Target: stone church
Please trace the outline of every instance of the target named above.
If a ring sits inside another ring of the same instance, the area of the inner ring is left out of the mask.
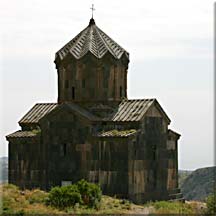
[[[178,187],[178,144],[179,134],[168,128],[171,121],[156,99],[127,99],[127,78],[129,59],[129,53],[113,40],[96,25],[95,21],[92,17],[87,27],[58,51],[55,57],[55,63],[58,75],[58,103],[36,103],[19,122],[21,129],[11,134],[6,137],[9,142],[9,182],[23,188],[39,188],[47,190],[54,186],[71,184],[83,178],[91,182],[99,183],[104,194],[127,198],[137,203],[141,203],[150,200],[182,200],[182,195]]]

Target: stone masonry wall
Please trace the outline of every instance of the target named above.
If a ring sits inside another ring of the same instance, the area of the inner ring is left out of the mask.
[[[76,60],[72,58],[67,61],[62,63],[58,68],[58,86],[59,102],[78,101],[110,101],[115,100],[119,101],[123,97],[127,97],[127,65],[120,60],[116,60],[112,57],[108,55],[103,57],[103,59],[97,59],[90,54],[80,60]]]
[[[41,151],[41,146],[39,137],[35,138],[21,138],[10,140],[9,145],[9,183],[11,183],[17,185],[21,188],[32,188],[39,187],[43,189],[44,189],[45,179],[46,174],[45,170],[45,166],[42,154],[43,154],[43,151]]]

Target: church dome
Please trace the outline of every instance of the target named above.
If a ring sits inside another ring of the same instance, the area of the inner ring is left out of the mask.
[[[71,55],[73,56],[77,59],[79,59],[86,55],[90,51],[96,58],[101,59],[105,54],[109,52],[115,59],[120,59],[124,54],[129,61],[129,53],[119,45],[112,39],[99,28],[97,26],[93,18],[91,18],[88,26],[83,30],[75,37],[70,41],[56,53],[55,61],[59,58],[61,60],[63,60],[67,55]]]

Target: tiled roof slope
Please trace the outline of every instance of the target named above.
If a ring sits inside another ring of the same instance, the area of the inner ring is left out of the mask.
[[[26,124],[24,123],[33,124],[37,124],[40,119],[50,112],[59,105],[56,103],[36,103],[30,110],[19,122],[19,124]]]
[[[121,122],[138,121],[142,120],[142,119],[147,111],[153,103],[154,103],[165,117],[169,123],[170,121],[170,120],[156,99],[135,99],[131,100],[124,100],[119,104],[118,109],[109,119],[108,121],[112,121],[116,122],[121,121]]]
[[[13,133],[6,136],[7,140],[9,138],[26,138],[35,137],[37,134],[31,131],[24,131],[18,130],[20,131],[17,131]]]
[[[68,103],[59,105],[56,103],[37,103],[39,104],[35,104],[30,110],[19,122],[19,124],[38,124],[40,119],[41,119],[46,115],[48,114],[58,106],[60,109],[60,106],[65,106],[72,110],[89,119],[94,121],[98,120],[98,118],[88,111],[84,109],[78,105],[73,103]]]
[[[139,99],[135,100],[125,100],[121,102],[116,113],[112,116],[110,120],[113,121],[140,121],[145,113],[152,104],[153,104],[154,100],[155,99]]]
[[[101,118],[93,114],[90,110],[86,110],[86,109],[79,105],[74,103],[70,103],[59,105],[56,103],[41,103],[34,105],[30,111],[19,121],[19,124],[37,124],[39,121],[41,119],[55,108],[58,106],[65,106],[72,110],[89,119],[93,121],[106,121],[121,122],[138,121],[142,120],[143,117],[152,104],[155,103],[159,109],[170,123],[170,120],[159,104],[156,99],[136,99],[134,100],[124,100],[121,102],[113,113],[107,117],[103,118]]]
[[[79,59],[89,52],[90,52],[96,57],[100,59],[101,58],[108,52],[115,58],[120,59],[124,53],[129,60],[129,53],[125,51],[125,50],[106,34],[99,28],[96,26],[95,21],[91,18],[89,25],[75,37],[56,53],[56,60],[58,57],[62,60],[69,54],[73,55],[76,59]]]

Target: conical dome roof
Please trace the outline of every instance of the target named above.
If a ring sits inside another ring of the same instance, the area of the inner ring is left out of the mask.
[[[79,59],[86,55],[90,51],[93,55],[99,59],[103,57],[108,51],[114,58],[119,59],[120,59],[124,53],[129,60],[129,53],[125,50],[113,40],[99,28],[97,27],[93,18],[91,18],[88,26],[75,37],[56,53],[56,60],[59,56],[60,60],[62,60],[69,54],[73,55],[76,59]]]

